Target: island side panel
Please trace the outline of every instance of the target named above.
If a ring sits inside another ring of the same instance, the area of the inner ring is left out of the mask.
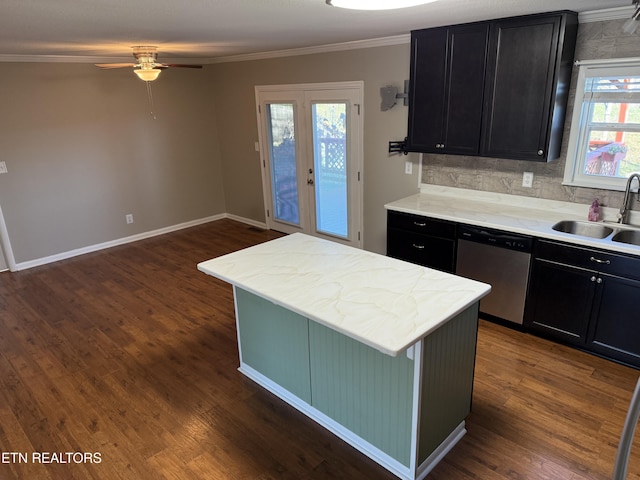
[[[235,287],[235,297],[239,344],[241,363],[248,365],[307,403],[311,404],[311,385],[309,367],[309,346],[308,337],[309,319],[278,306],[267,300]]]
[[[315,322],[310,322],[309,327],[312,392],[312,406],[322,412],[406,467],[410,467],[414,362],[403,353],[395,357],[391,357]]]
[[[422,358],[422,380],[420,400],[420,421],[418,437],[418,464],[424,462],[434,451],[470,413],[472,397],[478,325],[478,303],[476,303],[440,327],[424,339]]]

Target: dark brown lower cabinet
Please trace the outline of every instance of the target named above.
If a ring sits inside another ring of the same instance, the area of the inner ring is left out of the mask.
[[[538,240],[535,247],[524,321],[526,328],[557,340],[640,368],[640,258],[543,240]]]
[[[587,339],[587,348],[593,351],[618,360],[640,367],[640,281],[621,277],[600,274],[597,278],[601,281],[593,310],[593,319]]]
[[[585,345],[587,336],[590,308],[594,298],[595,284],[591,279],[595,272],[572,267],[572,266],[539,258],[534,258],[532,266],[529,289],[525,311],[525,325],[534,330],[574,345]]]
[[[387,228],[387,256],[451,273],[455,271],[457,227],[457,223],[394,211],[388,211]]]

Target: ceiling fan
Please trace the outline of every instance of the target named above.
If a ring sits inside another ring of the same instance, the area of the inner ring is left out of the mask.
[[[149,82],[157,79],[161,71],[167,68],[172,68],[176,67],[183,68],[202,68],[202,65],[186,64],[166,64],[157,62],[158,53],[157,52],[157,47],[153,46],[133,46],[133,55],[138,63],[125,63],[95,64],[102,69],[125,68],[133,68],[134,73],[142,80]]]

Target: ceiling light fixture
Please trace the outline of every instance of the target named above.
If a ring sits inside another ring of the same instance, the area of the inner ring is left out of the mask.
[[[626,21],[623,26],[623,31],[627,33],[632,34],[637,30],[638,26],[640,26],[640,0],[634,0],[632,4],[635,6],[635,11],[631,18]]]
[[[403,8],[416,6],[433,2],[438,0],[326,0],[326,4],[337,7],[350,9],[365,10],[386,10]]]
[[[154,68],[143,68],[134,70],[134,72],[141,80],[149,82],[156,80],[161,72],[161,70]]]

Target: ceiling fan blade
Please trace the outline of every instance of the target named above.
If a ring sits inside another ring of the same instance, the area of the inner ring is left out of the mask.
[[[110,64],[95,64],[95,67],[96,66],[103,69],[124,68],[130,67],[129,68],[136,66],[132,63],[112,63]]]
[[[195,68],[199,69],[204,67],[201,65],[187,64],[161,64],[166,67],[179,68]]]

